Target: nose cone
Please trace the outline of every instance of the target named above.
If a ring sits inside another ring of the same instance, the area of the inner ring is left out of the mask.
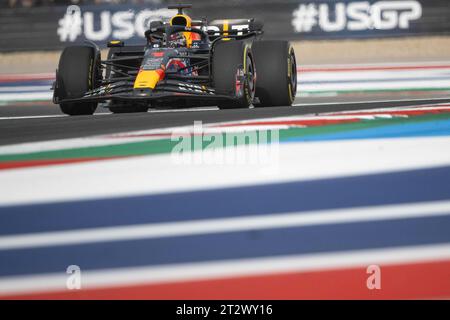
[[[164,72],[161,68],[157,70],[140,70],[138,74],[134,83],[134,89],[154,89],[158,83],[164,76]]]

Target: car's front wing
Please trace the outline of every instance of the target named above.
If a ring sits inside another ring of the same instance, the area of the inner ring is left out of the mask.
[[[233,100],[235,96],[234,92],[222,92],[218,93],[215,89],[201,84],[196,84],[183,82],[172,80],[167,80],[161,82],[154,90],[148,89],[133,89],[133,82],[127,81],[121,81],[101,86],[88,92],[83,96],[78,98],[64,99],[59,98],[57,92],[57,88],[55,88],[54,95],[54,103],[61,103],[86,102],[100,102],[108,100],[127,101],[142,101],[140,102],[169,99],[202,99],[214,101]]]

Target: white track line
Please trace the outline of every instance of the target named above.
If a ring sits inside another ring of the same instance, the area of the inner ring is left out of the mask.
[[[444,66],[450,66],[450,60],[441,60],[439,61],[422,61],[400,62],[386,62],[364,63],[338,64],[302,64],[297,66],[298,68],[313,69],[322,68],[326,69],[331,68],[340,68],[338,69],[357,67],[357,68],[362,67],[394,67],[398,66],[405,67],[429,66],[437,66],[435,67]]]
[[[450,104],[450,98],[433,98],[431,99],[416,99],[412,100],[408,99],[402,100],[380,100],[356,102],[341,102],[319,103],[307,103],[293,104],[294,107],[307,107],[312,106],[335,105],[353,105],[377,103],[402,102],[410,101],[412,104],[416,102],[425,101],[449,101]],[[175,110],[150,110],[149,113],[159,113],[182,112],[194,112],[209,111],[218,110],[218,107],[206,107],[204,108],[174,109]],[[52,118],[67,117],[67,115],[61,114],[55,115],[27,116],[22,116],[0,117],[0,120],[14,120],[48,118]],[[403,108],[402,111],[405,108],[412,108],[406,106],[404,107],[385,108],[362,110],[352,110],[349,112],[360,112],[378,110],[376,111],[385,110],[387,113],[391,110],[396,110],[399,108]],[[248,120],[244,120],[243,122],[265,121],[269,119],[282,119],[277,117],[275,118],[264,118]],[[109,115],[113,114],[109,112],[95,113],[94,116],[103,115]],[[289,117],[281,117],[284,119],[293,119],[297,116],[291,116]],[[439,107],[439,105],[429,104],[422,107],[430,106],[430,107],[434,106]],[[223,123],[230,123],[228,122],[223,122],[219,123],[212,123],[215,125]],[[415,107],[413,108],[419,110],[419,107]],[[2,148],[0,145],[0,153]],[[339,112],[345,112],[344,110]]]
[[[207,107],[203,108],[195,108],[185,109],[163,110],[151,110],[147,111],[150,113],[161,113],[182,112],[196,112],[207,111],[218,110],[218,108],[216,107]],[[4,117],[0,117],[0,120],[14,120],[29,119],[50,118],[67,117],[67,115],[62,114],[58,114],[56,115],[52,115],[30,116],[18,116]],[[94,114],[95,116],[102,115],[110,115],[113,113],[109,112],[101,112],[103,113],[98,113]],[[57,108],[56,105],[55,108]]]
[[[49,89],[48,92],[39,92],[17,93],[0,93],[0,101],[29,101],[46,100],[51,101],[53,96],[53,94]]]
[[[82,289],[111,288],[115,286],[148,285],[173,282],[223,279],[235,277],[248,277],[262,275],[298,272],[312,272],[362,267],[374,264],[382,266],[403,264],[422,263],[434,261],[445,261],[450,259],[450,244],[446,244],[415,246],[380,249],[361,250],[326,253],[283,256],[204,262],[110,269],[82,271]],[[24,275],[13,277],[0,278],[0,293],[4,295],[39,292],[41,293],[55,291],[67,292],[67,275],[63,269],[60,273],[37,275]]]
[[[6,250],[78,244],[98,242],[106,242],[168,237],[190,236],[194,235],[269,229],[343,223],[352,223],[356,222],[401,219],[447,215],[450,215],[450,201],[437,201],[432,202],[352,208],[313,211],[290,213],[280,213],[265,215],[230,218],[210,219],[191,221],[143,224],[136,226],[124,226],[76,230],[5,236],[0,237],[0,250]]]
[[[16,91],[31,92],[37,91],[46,92],[51,92],[51,85],[47,85],[43,86],[8,86],[4,87],[0,86],[0,93],[6,92],[9,93],[18,92]]]
[[[440,81],[450,80],[450,69],[443,70],[432,70],[387,71],[354,71],[350,72],[346,71],[313,71],[299,74],[299,84],[309,84],[321,82],[325,84],[339,81],[342,82],[358,83],[358,81],[366,83],[370,80],[371,82],[380,81],[403,83],[409,83],[413,81],[431,81],[442,80]]]
[[[306,91],[309,92],[334,91],[342,91],[379,90],[402,90],[406,91],[411,90],[423,90],[424,88],[429,89],[442,89],[442,88],[450,90],[450,81],[446,80],[422,80],[407,82],[397,81],[379,81],[367,83],[362,82],[356,83],[349,83],[344,81],[340,83],[318,83],[314,84],[302,83],[298,83],[298,92]]]
[[[14,120],[29,119],[33,119],[50,118],[54,118],[67,117],[67,115],[62,115],[58,114],[60,115],[50,115],[32,116],[20,116],[4,117],[0,117],[0,120]]]
[[[17,120],[32,119],[49,118],[53,118],[68,117],[68,115],[62,114],[59,114],[55,115],[51,115],[31,116],[22,116],[4,117],[0,117],[0,120]],[[112,114],[107,112],[103,112],[101,113],[97,113],[92,116],[101,116],[108,115]]]
[[[190,108],[170,109],[163,109],[165,110],[159,109],[154,109],[147,111],[150,113],[161,113],[180,112],[195,112],[208,111],[219,110],[219,108],[217,107],[199,107],[195,108]]]
[[[299,106],[306,107],[311,106],[334,105],[354,105],[365,104],[382,103],[405,102],[411,102],[412,105],[417,102],[430,101],[434,101],[438,102],[439,101],[443,102],[447,101],[450,102],[450,97],[445,98],[439,98],[409,99],[387,100],[374,100],[355,102],[339,102],[309,103],[305,103],[293,104],[293,106]],[[394,108],[381,108],[377,110],[384,110],[388,112]],[[350,112],[362,112],[368,110],[353,110]],[[401,108],[412,108],[410,106],[400,107]],[[430,106],[435,106],[435,104],[426,104]],[[372,109],[367,109],[370,110]]]

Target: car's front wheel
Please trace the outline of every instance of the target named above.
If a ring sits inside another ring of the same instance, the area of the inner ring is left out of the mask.
[[[97,84],[97,80],[99,76],[100,69],[98,64],[99,58],[99,53],[93,46],[72,46],[64,49],[60,58],[57,74],[56,84],[58,100],[82,98],[86,92],[95,88]],[[97,102],[72,102],[70,103],[60,103],[60,108],[63,113],[70,115],[90,115],[94,113],[97,107]]]

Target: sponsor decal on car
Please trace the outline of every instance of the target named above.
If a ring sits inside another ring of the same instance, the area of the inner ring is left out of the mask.
[[[236,77],[236,81],[235,92],[237,98],[239,98],[243,96],[243,92],[245,80],[245,76],[244,72],[243,67],[241,67],[237,69]]]
[[[179,90],[188,92],[192,93],[209,94],[213,95],[214,93],[214,89],[208,88],[206,86],[202,85],[192,84],[184,83],[180,83],[178,86]]]

